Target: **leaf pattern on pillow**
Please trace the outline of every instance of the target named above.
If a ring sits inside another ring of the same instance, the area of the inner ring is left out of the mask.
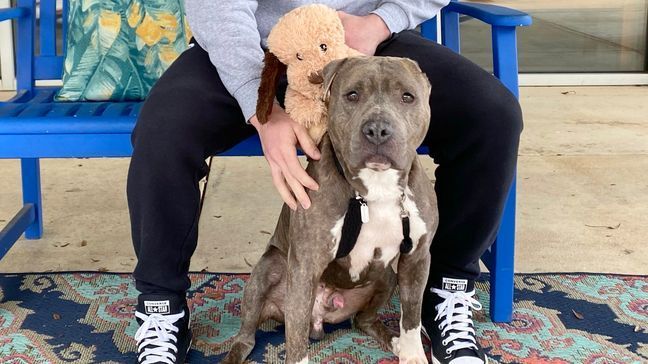
[[[63,69],[63,86],[56,96],[56,101],[131,101],[144,99],[155,82],[170,65],[187,47],[191,34],[185,19],[182,0],[69,0],[67,51]]]

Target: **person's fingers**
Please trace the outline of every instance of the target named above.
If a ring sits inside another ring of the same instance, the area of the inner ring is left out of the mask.
[[[288,187],[279,167],[273,167],[271,163],[271,172],[273,183],[283,200],[292,210],[297,210],[297,203],[295,199],[291,193]]]
[[[304,209],[308,209],[311,205],[310,200],[303,185],[294,177],[291,174],[284,171],[284,177],[287,183],[290,187],[293,194],[299,202]]]
[[[283,170],[289,173],[293,177],[302,185],[312,190],[318,190],[319,186],[315,180],[306,172],[300,163],[295,151],[288,151],[284,153],[282,161],[279,163]]]
[[[300,146],[304,153],[313,159],[320,160],[321,154],[316,145],[308,133],[307,129],[301,125],[298,124],[293,128],[298,141]]]

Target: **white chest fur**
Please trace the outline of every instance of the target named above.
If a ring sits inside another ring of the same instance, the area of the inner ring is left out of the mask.
[[[382,263],[385,267],[395,257],[399,254],[400,246],[403,236],[401,214],[401,199],[404,191],[398,186],[399,175],[397,171],[392,169],[382,172],[378,172],[368,169],[362,169],[358,176],[369,191],[365,197],[369,210],[369,221],[362,226],[357,242],[349,255],[351,265],[349,273],[353,281],[357,281],[365,268],[373,261]],[[409,212],[410,228],[410,236],[415,250],[421,236],[426,233],[426,224],[421,218],[410,189],[406,187],[403,207]],[[340,239],[343,215],[331,230],[335,244],[336,249]],[[378,248],[381,254],[375,254]]]

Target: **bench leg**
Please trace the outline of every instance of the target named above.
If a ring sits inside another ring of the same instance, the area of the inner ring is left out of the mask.
[[[40,164],[38,158],[25,158],[21,160],[22,181],[23,201],[25,205],[29,204],[33,205],[35,218],[33,222],[29,225],[25,231],[25,239],[40,239],[43,233],[42,210],[41,188],[40,175]]]
[[[513,306],[514,280],[515,218],[516,183],[514,178],[505,207],[499,232],[495,243],[492,247],[490,256],[491,264],[491,290],[490,313],[493,322],[510,322],[512,318]],[[515,96],[519,98],[518,79],[518,69],[516,28],[508,26],[493,26],[492,31],[493,53],[494,74]]]
[[[514,179],[505,206],[501,224],[497,238],[490,251],[488,262],[490,273],[490,314],[493,322],[510,322],[512,318],[513,306],[514,282],[514,259],[515,237],[515,215],[516,193],[516,184]]]

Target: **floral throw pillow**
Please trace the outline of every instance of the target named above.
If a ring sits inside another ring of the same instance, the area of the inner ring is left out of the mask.
[[[63,70],[63,86],[56,95],[56,101],[124,101],[143,100],[153,85],[166,69],[187,47],[191,34],[184,16],[183,0],[69,0],[67,47]]]

